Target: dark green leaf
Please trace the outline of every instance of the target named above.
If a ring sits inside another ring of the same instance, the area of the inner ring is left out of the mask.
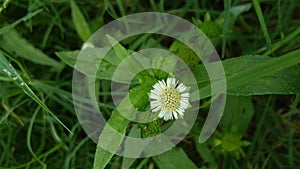
[[[73,22],[76,30],[78,34],[83,41],[87,41],[91,35],[91,33],[88,25],[83,15],[77,5],[74,1],[75,0],[71,0],[71,13]]]
[[[227,87],[228,89],[227,94],[232,95],[238,95],[243,96],[254,95],[277,94],[300,94],[300,66],[296,65],[297,66],[288,67],[291,65],[296,64],[294,60],[297,60],[296,55],[291,61],[285,60],[281,57],[277,58],[273,58],[264,56],[243,56],[225,60],[222,63],[226,74],[227,82]],[[208,75],[203,65],[199,65],[194,71],[198,84],[200,88],[203,86],[207,86],[202,91],[206,93],[210,88]],[[208,65],[217,72],[220,71],[218,67],[212,68],[217,65],[213,63]],[[278,64],[282,63],[282,65],[275,67],[274,63]],[[215,81],[222,77],[215,77]],[[284,62],[288,62],[285,66]]]
[[[182,148],[180,148],[176,147],[164,153],[153,157],[154,160],[160,169],[197,169],[197,167],[187,156]]]
[[[203,157],[204,162],[207,162],[210,166],[212,168],[216,166],[217,166],[216,160],[215,159],[212,153],[207,144],[207,142],[201,143],[200,145],[198,137],[195,137],[194,140],[194,142],[196,146],[196,148],[198,152],[201,157],[202,159]]]
[[[219,125],[223,131],[228,132],[233,132],[241,134],[243,134],[246,130],[254,112],[252,103],[251,98],[252,97],[242,96],[227,96],[226,101],[225,110],[224,110],[222,118]]]
[[[56,70],[61,70],[62,66],[64,65],[51,58],[44,53],[40,50],[36,48],[30,43],[25,39],[20,36],[14,29],[11,29],[11,30],[1,36],[0,37],[0,46],[5,50],[10,53],[13,53],[25,59],[37,64],[49,66],[57,68]]]

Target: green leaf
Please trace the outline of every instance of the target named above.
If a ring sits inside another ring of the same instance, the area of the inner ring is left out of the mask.
[[[223,137],[222,138],[222,143],[221,145],[224,150],[230,152],[232,152],[236,150],[239,150],[241,145],[241,141],[242,135],[236,134],[237,133],[228,132],[230,133],[225,133]]]
[[[147,106],[149,103],[149,98],[148,94],[150,91],[152,87],[151,85],[151,87],[143,85],[140,85],[130,90],[130,95],[129,95],[132,105],[136,108],[140,110],[145,110]],[[140,97],[135,97],[138,95],[140,95]]]
[[[174,148],[164,153],[153,157],[153,159],[160,169],[196,169],[198,168],[187,156],[182,148],[174,147]]]
[[[88,72],[92,72],[97,69],[98,69],[98,71],[95,78],[107,80],[111,80],[114,72],[115,72],[116,66],[106,60],[113,60],[107,58],[114,58],[115,56],[116,55],[112,52],[114,51],[108,52],[108,54],[103,58],[101,54],[102,53],[107,52],[107,49],[103,48],[88,48],[86,49],[81,51],[81,55],[86,57],[80,57],[85,59],[77,61],[80,62],[80,66],[76,68],[79,71],[87,75],[91,75],[92,74]],[[67,51],[55,52],[56,55],[65,63],[71,67],[74,68],[78,58],[78,56],[80,53],[79,49],[75,51]],[[124,82],[124,81],[117,79],[115,79],[115,81],[120,82]],[[100,59],[102,64],[98,65],[96,65],[100,63]]]
[[[130,54],[127,50],[127,49],[122,46],[117,40],[112,37],[108,35],[106,35],[107,38],[110,43],[111,44],[116,56],[117,57],[111,58],[107,58],[110,59],[114,59],[112,60],[107,60],[109,61],[115,65],[117,65],[121,62],[122,62],[124,58],[125,58]],[[118,60],[115,63],[115,61],[117,58]]]
[[[111,80],[118,65],[128,56],[129,56],[129,52],[120,44],[113,38],[107,35],[107,37],[113,47],[112,49],[106,48],[87,48],[83,50],[79,51],[80,50],[72,51],[63,51],[55,53],[63,62],[70,66],[74,68],[77,61],[80,62],[79,66],[77,65],[76,69],[81,72],[89,76],[96,70],[98,70],[96,77],[97,79]],[[128,72],[134,73],[141,68],[139,61],[132,57],[131,57],[121,66],[125,67]],[[113,80],[116,82],[128,83],[127,77],[116,75]],[[81,60],[78,60],[79,53]],[[105,53],[107,54],[104,57],[103,54]],[[139,57],[138,55],[134,57]],[[118,68],[121,69],[123,68]]]
[[[123,157],[122,164],[122,168],[125,169],[129,169],[137,159],[135,158],[133,158]],[[141,134],[141,132],[139,128],[138,130],[137,124],[134,124],[131,129],[128,135],[128,136],[138,138],[140,138]],[[124,143],[125,145],[124,147],[128,147],[126,145],[131,143],[126,142],[128,141],[126,139]],[[133,151],[132,149],[128,150],[129,149],[125,149],[125,151]],[[142,153],[142,151],[139,152]]]
[[[194,144],[195,142],[196,149],[199,154],[203,159],[206,162],[210,165],[210,168],[215,168],[217,165],[216,161],[212,153],[207,144],[207,142],[201,143],[200,145],[198,137],[195,137],[194,140]]]
[[[234,95],[245,96],[254,95],[277,94],[300,94],[300,85],[298,85],[300,81],[300,66],[292,66],[300,62],[300,57],[298,57],[300,50],[297,51],[289,53],[283,56],[277,58],[273,58],[265,56],[245,56],[228,59],[222,62],[225,71],[227,82],[227,95]],[[203,65],[199,65],[193,72],[195,74],[199,87],[205,86],[200,90],[200,94],[202,98],[209,96],[210,90],[209,79],[205,69]],[[214,62],[208,65],[211,69],[216,71],[215,74],[219,69]],[[213,79],[214,83],[218,84],[218,79],[223,77],[216,77]]]
[[[73,68],[74,68],[75,65],[79,54],[81,52],[78,50],[74,50],[76,51],[67,51],[55,52],[55,53],[64,63]]]
[[[20,36],[14,29],[11,29],[11,30],[4,34],[0,37],[0,44],[1,48],[10,53],[16,54],[17,55],[25,59],[37,64],[49,66],[56,68],[55,70],[60,70],[63,68],[63,64],[62,64],[51,58],[44,53],[40,50],[36,48],[25,39]]]
[[[91,35],[91,32],[87,22],[86,21],[83,15],[77,5],[74,1],[75,0],[71,0],[71,13],[73,22],[76,30],[79,36],[83,41],[87,41]]]
[[[96,152],[94,165],[94,169],[100,169],[105,167],[113,156],[112,152],[116,152],[119,148],[125,135],[126,128],[129,123],[129,120],[123,116],[124,114],[131,119],[137,114],[137,109],[130,104],[132,104],[142,109],[149,101],[148,96],[146,93],[150,90],[149,86],[153,86],[148,82],[130,90],[129,94],[124,98],[118,106],[118,108],[113,111],[111,116],[104,128],[99,138],[98,144]],[[141,73],[141,81],[143,81],[145,77],[145,73]],[[107,147],[110,151],[105,150],[101,147]],[[116,130],[119,134],[115,133],[112,128]],[[122,110],[122,115],[118,112]],[[139,150],[144,150],[141,146]]]
[[[99,139],[96,151],[94,163],[94,169],[103,169],[109,162],[113,156],[114,154],[119,148],[124,138],[126,129],[129,123],[129,120],[122,115],[115,109],[112,113],[112,115],[108,121],[99,137]],[[124,113],[126,113],[126,116],[131,118],[135,116],[136,110],[128,105],[130,105],[130,100],[128,96],[128,94],[121,102],[118,107],[118,110],[120,110]],[[104,149],[101,147],[106,147],[106,150]],[[110,150],[108,152],[107,149],[108,149]],[[117,131],[118,133],[114,132]],[[140,96],[135,96],[138,97]]]
[[[39,98],[31,89],[27,84],[21,77],[17,72],[16,70],[2,54],[0,51],[0,74],[3,74],[10,78],[22,89],[24,93],[37,103],[47,112],[61,125],[69,132],[72,134],[72,132],[67,128],[63,122],[59,120],[57,116],[49,109],[43,101],[39,99]]]
[[[251,3],[247,3],[245,4],[239,5],[231,7],[229,11],[230,11],[230,12],[235,18],[236,20],[236,16],[237,17],[244,12],[246,12],[250,10],[252,5]]]
[[[226,132],[234,132],[239,134],[243,134],[246,130],[254,112],[253,106],[252,102],[251,97],[243,96],[227,96],[226,101],[225,110],[224,110],[222,118],[219,125],[222,130]]]

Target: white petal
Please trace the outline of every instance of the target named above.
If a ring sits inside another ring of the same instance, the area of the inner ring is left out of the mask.
[[[171,85],[171,78],[168,78],[166,82],[168,87],[172,86]]]
[[[160,118],[164,117],[166,112],[163,110],[161,110],[158,116]]]
[[[156,107],[160,106],[159,102],[156,100],[152,101],[150,103],[151,108],[152,107]]]
[[[180,83],[178,87],[177,88],[180,93],[182,93],[186,91],[187,87],[181,83]]]
[[[175,111],[173,111],[174,118],[177,119],[178,119],[177,112]]]
[[[188,106],[189,104],[189,102],[187,101],[181,101],[180,104],[181,102],[182,106]]]
[[[184,109],[183,109],[179,107],[177,110],[176,110],[179,115],[183,116]]]
[[[170,87],[174,87],[175,89],[176,83],[176,79],[174,78],[168,78],[167,81],[167,86]]]
[[[160,95],[162,91],[163,90],[153,89],[153,93],[157,93],[155,94]]]
[[[189,97],[189,93],[184,93],[180,95],[182,96],[180,97]]]
[[[162,89],[166,88],[167,86],[164,80],[160,81],[158,81],[159,84]]]
[[[157,112],[162,109],[161,108],[160,106],[159,106],[155,108],[151,111],[153,112]]]
[[[170,112],[166,112],[164,118],[165,121],[172,119],[173,119],[172,113]]]
[[[153,92],[151,92],[149,96],[151,99],[158,99],[160,97],[158,95]]]
[[[154,88],[155,89],[156,89],[160,91],[163,89],[161,85],[159,84],[161,83],[157,83],[153,86]]]
[[[154,104],[155,104],[159,105],[159,101],[157,100],[153,100],[149,103]]]

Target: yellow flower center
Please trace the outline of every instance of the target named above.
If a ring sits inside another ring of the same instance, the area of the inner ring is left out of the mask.
[[[162,107],[166,112],[171,112],[173,111],[180,106],[180,102],[181,96],[178,90],[172,87],[168,87],[164,89],[163,89],[158,100]]]

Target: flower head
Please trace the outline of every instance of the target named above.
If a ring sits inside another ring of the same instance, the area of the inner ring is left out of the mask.
[[[187,108],[189,104],[189,96],[188,89],[185,85],[181,83],[178,86],[178,81],[174,78],[168,78],[166,81],[162,80],[158,81],[155,85],[154,83],[153,89],[150,92],[150,109],[154,112],[159,112],[159,117],[162,118],[167,121],[174,118],[177,119],[184,116],[184,114],[183,114]]]

